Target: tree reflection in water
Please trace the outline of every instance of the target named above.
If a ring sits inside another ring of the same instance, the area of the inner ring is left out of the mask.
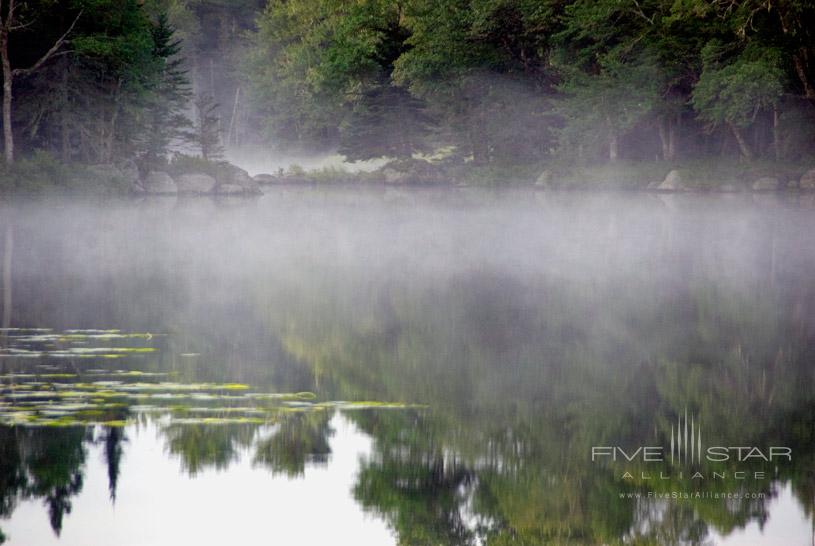
[[[312,204],[321,215],[274,210],[239,209],[248,219],[217,209],[212,226],[191,222],[199,211],[182,208],[162,224],[140,225],[141,236],[98,230],[98,247],[73,255],[59,243],[64,235],[41,230],[34,215],[14,228],[16,272],[12,324],[61,328],[105,324],[132,331],[169,333],[152,341],[158,352],[116,361],[119,367],[173,375],[175,382],[243,382],[267,392],[315,391],[318,401],[365,400],[426,404],[428,409],[370,409],[343,412],[374,442],[371,456],[361,461],[353,495],[362,509],[386,519],[403,545],[446,544],[706,544],[754,523],[764,525],[778,490],[787,484],[810,521],[815,513],[815,280],[815,249],[800,240],[815,227],[808,209],[748,207],[736,214],[725,205],[675,199],[621,206],[580,203],[578,197],[535,197],[522,205],[512,202],[513,220],[476,200],[468,210],[478,221],[464,220],[456,207],[422,203],[422,213],[374,200],[373,210],[338,206],[329,222],[322,201]],[[298,480],[311,465],[330,465],[333,408],[303,412],[296,403],[267,423],[158,423],[167,456],[178,460],[187,476],[225,469],[243,457],[278,475]],[[32,428],[0,426],[0,511],[8,517],[22,498],[45,499],[55,532],[81,488],[87,445],[102,442],[113,501],[131,428]],[[706,445],[790,446],[795,454],[790,464],[750,463],[749,469],[766,471],[767,480],[747,483],[731,479],[738,463],[704,463],[699,471],[728,473],[729,479],[691,484],[699,491],[763,492],[764,498],[733,501],[714,499],[665,500],[625,495],[689,489],[670,462],[647,467],[672,477],[655,483],[639,478],[642,465],[590,461],[592,445],[667,445],[677,417],[687,412],[700,419]],[[222,250],[217,259],[188,245],[202,237]],[[247,232],[239,242],[224,236],[242,226]],[[258,254],[255,238],[276,251]],[[164,236],[176,229],[180,243]],[[295,236],[304,248],[291,248]],[[629,469],[634,479],[619,479]]]

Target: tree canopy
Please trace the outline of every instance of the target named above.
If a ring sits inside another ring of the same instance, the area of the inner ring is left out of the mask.
[[[815,7],[809,2],[715,2],[708,0],[399,0],[267,0],[147,0],[37,0],[0,12],[8,69],[6,140],[18,142],[23,155],[42,149],[66,162],[107,163],[132,159],[149,164],[165,161],[173,151],[205,148],[208,156],[248,143],[337,151],[351,161],[378,158],[408,159],[418,154],[480,164],[540,164],[552,161],[583,164],[660,159],[668,162],[712,156],[806,162],[815,155]]]

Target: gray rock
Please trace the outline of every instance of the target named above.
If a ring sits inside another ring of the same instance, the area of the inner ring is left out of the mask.
[[[136,162],[132,160],[126,160],[119,164],[119,169],[125,178],[131,185],[136,184],[140,184],[139,175],[139,171]]]
[[[405,172],[401,172],[394,169],[386,167],[380,171],[385,183],[388,184],[403,184],[408,182],[410,178],[409,174]]]
[[[799,184],[799,188],[803,190],[811,190],[815,189],[815,169],[810,169],[802,175]]]
[[[217,183],[213,177],[207,174],[201,173],[180,174],[175,180],[179,193],[191,193],[202,194],[211,193]]]
[[[658,181],[653,181],[648,183],[648,184],[645,189],[653,190],[658,189],[660,185],[663,182],[656,180]]]
[[[547,188],[551,187],[552,181],[553,176],[550,170],[546,169],[546,170],[542,171],[536,180],[534,185],[537,187],[542,187]]]
[[[159,171],[150,171],[141,184],[141,186],[146,193],[155,194],[174,194],[178,192],[178,189],[176,183],[170,175],[165,172]]]
[[[676,170],[671,170],[666,176],[664,180],[660,183],[657,189],[665,191],[680,191],[685,189],[680,173]]]
[[[280,183],[285,182],[285,179],[279,176],[274,175],[266,173],[262,173],[256,175],[252,177],[254,181],[261,185],[267,185]]]
[[[214,189],[214,194],[219,195],[252,195],[253,193],[242,186],[237,184],[227,183],[225,184],[218,184]]]
[[[761,177],[753,182],[752,187],[752,191],[770,191],[777,190],[779,186],[779,182],[777,178],[773,177]]]
[[[234,167],[231,173],[226,178],[226,180],[220,181],[222,185],[235,185],[242,188],[242,193],[251,194],[263,194],[258,184],[245,170],[235,167]]]
[[[281,179],[281,182],[288,184],[312,184],[316,182],[315,180],[303,175],[289,174]]]
[[[453,177],[447,173],[437,165],[424,160],[412,159],[401,159],[392,161],[376,171],[376,176],[386,184],[395,185],[411,184],[412,185],[425,185],[448,184],[452,182]]]
[[[723,193],[739,193],[743,189],[732,183],[725,183],[718,188],[719,191]]]

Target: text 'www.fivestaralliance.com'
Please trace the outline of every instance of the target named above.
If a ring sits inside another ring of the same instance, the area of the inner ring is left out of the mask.
[[[749,500],[762,499],[766,498],[766,494],[762,492],[727,492],[705,491],[650,491],[646,492],[619,492],[619,498],[623,499],[673,500],[717,499],[732,500]]]

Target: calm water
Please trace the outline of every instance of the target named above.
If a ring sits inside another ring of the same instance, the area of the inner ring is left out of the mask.
[[[141,202],[20,204],[0,208],[2,307],[0,342],[0,527],[8,544],[18,545],[353,544],[363,545],[712,544],[811,545],[815,479],[815,204],[804,198],[558,194],[521,191],[329,190],[283,188],[254,201],[156,199]]]

